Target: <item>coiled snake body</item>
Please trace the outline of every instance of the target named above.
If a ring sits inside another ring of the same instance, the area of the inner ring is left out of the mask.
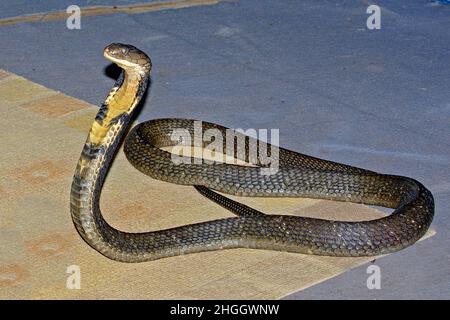
[[[279,170],[274,174],[262,176],[260,168],[253,166],[242,166],[224,163],[176,164],[172,161],[170,153],[159,148],[175,145],[171,138],[173,130],[183,128],[194,134],[194,121],[185,119],[160,119],[139,124],[128,134],[124,149],[128,159],[136,168],[152,177],[173,183],[193,185],[204,195],[236,214],[236,217],[215,220],[146,233],[129,233],[118,230],[109,225],[102,216],[99,205],[100,194],[105,177],[120,141],[127,130],[133,111],[145,92],[151,67],[150,57],[132,45],[112,44],[105,48],[104,55],[124,70],[97,114],[81,154],[73,179],[70,205],[72,218],[79,233],[90,246],[111,259],[128,262],[139,262],[188,253],[239,247],[266,249],[331,256],[366,256],[383,254],[399,250],[412,244],[424,235],[431,223],[434,212],[434,202],[431,193],[419,182],[411,178],[382,174],[304,155],[284,149],[279,148]],[[334,221],[285,215],[267,215],[223,196],[210,189],[229,194],[247,196],[305,197],[362,203],[395,208],[391,215],[375,220],[354,222]],[[213,128],[225,133],[226,127],[203,122],[202,131]],[[248,160],[250,137],[246,142],[246,151],[243,160]]]

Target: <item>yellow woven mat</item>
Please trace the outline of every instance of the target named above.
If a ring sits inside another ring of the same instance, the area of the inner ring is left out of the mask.
[[[0,70],[0,128],[2,148],[0,155],[0,299],[119,298],[158,299],[275,299],[325,280],[356,266],[369,262],[374,258],[334,258],[258,250],[238,249],[193,254],[137,264],[127,264],[109,260],[90,248],[78,235],[72,223],[69,211],[69,193],[73,172],[88,130],[97,111],[96,107],[54,91],[12,74]],[[202,197],[191,187],[170,184],[148,178],[134,169],[120,152],[112,168],[105,185],[101,204],[107,220],[115,227],[128,231],[148,231],[228,216],[230,213]],[[339,219],[368,219],[380,217],[382,213],[366,206],[308,199],[246,199],[238,199],[268,213],[281,213]],[[81,289],[67,289],[66,284],[69,275],[67,269],[71,265],[79,266]]]

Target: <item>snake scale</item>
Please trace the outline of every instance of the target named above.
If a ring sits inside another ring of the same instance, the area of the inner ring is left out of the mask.
[[[124,69],[100,109],[91,128],[84,146],[74,175],[71,189],[70,206],[72,219],[81,237],[92,247],[108,258],[126,262],[140,262],[189,253],[232,248],[251,248],[333,256],[369,256],[393,252],[411,245],[424,235],[431,223],[434,213],[434,202],[432,194],[419,181],[406,177],[382,174],[301,154],[283,148],[279,148],[279,170],[274,174],[262,176],[258,166],[246,166],[215,162],[187,163],[175,164],[171,158],[171,154],[160,148],[174,145],[170,135],[176,128],[183,128],[194,134],[194,121],[186,119],[158,119],[142,123],[134,127],[126,138],[124,150],[128,159],[137,169],[154,178],[178,184],[193,185],[200,193],[233,212],[237,216],[144,233],[129,233],[115,229],[106,222],[100,210],[100,195],[106,175],[120,143],[128,129],[133,112],[146,90],[151,68],[151,60],[145,53],[130,45],[114,43],[105,48],[104,56]],[[214,191],[235,195],[266,197],[304,197],[361,203],[382,206],[395,209],[391,214],[376,220],[348,222],[284,215],[265,214],[228,198]],[[203,130],[213,128],[225,133],[226,128],[212,123],[203,122]],[[242,161],[248,159],[248,143],[252,138],[248,138]]]

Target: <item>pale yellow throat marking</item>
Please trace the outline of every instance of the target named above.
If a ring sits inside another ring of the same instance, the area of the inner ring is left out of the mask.
[[[138,83],[137,79],[130,79],[130,76],[125,75],[124,83],[120,89],[107,99],[108,103],[108,109],[106,115],[102,121],[94,121],[89,133],[87,142],[91,143],[97,146],[103,143],[106,136],[112,125],[111,121],[122,114],[131,112],[138,88]]]

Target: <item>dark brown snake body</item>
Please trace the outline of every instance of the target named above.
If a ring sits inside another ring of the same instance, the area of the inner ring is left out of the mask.
[[[151,67],[150,58],[136,47],[120,44],[112,44],[105,49],[105,56],[124,70],[102,106],[94,122],[83,149],[74,177],[71,192],[71,214],[77,230],[87,243],[102,254],[114,260],[129,262],[147,261],[182,254],[230,248],[252,248],[334,256],[369,256],[393,252],[411,245],[423,236],[431,224],[434,212],[434,202],[431,193],[419,182],[411,178],[382,174],[304,155],[283,148],[279,148],[279,170],[271,175],[261,175],[261,163],[245,166],[215,162],[174,163],[170,153],[160,148],[177,145],[181,142],[171,140],[172,131],[182,128],[194,135],[194,120],[182,119],[159,119],[142,123],[133,128],[126,140],[124,150],[129,161],[138,169],[153,178],[184,185],[194,185],[199,192],[234,213],[236,217],[215,220],[146,233],[128,233],[115,229],[104,220],[99,207],[100,194],[107,171],[132,117],[132,113],[145,91]],[[271,215],[263,213],[220,195],[210,189],[233,195],[267,197],[304,197],[361,203],[396,208],[391,215],[376,220],[353,222],[335,221],[286,215]],[[224,134],[227,128],[211,123],[202,122],[202,133],[209,129],[215,129]],[[247,138],[244,155],[232,155],[248,162],[249,144],[253,138]]]

